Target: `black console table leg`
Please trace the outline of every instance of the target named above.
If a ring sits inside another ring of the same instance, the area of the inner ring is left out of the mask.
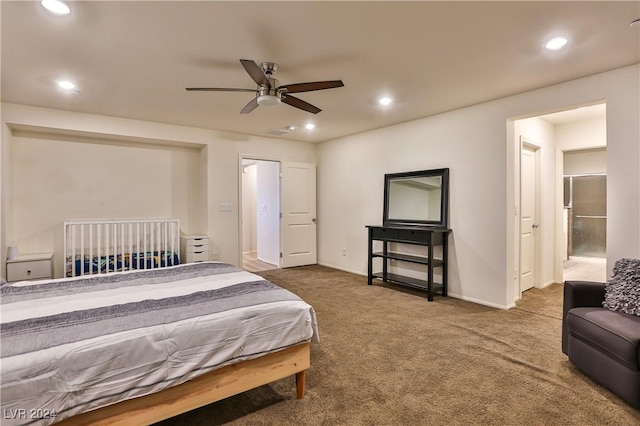
[[[368,285],[372,285],[373,277],[373,260],[372,255],[373,251],[372,246],[373,242],[372,235],[372,231],[373,230],[369,229],[368,234]]]

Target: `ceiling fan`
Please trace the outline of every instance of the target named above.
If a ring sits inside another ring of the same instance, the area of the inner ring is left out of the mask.
[[[260,105],[268,106],[277,105],[283,102],[289,105],[317,115],[321,109],[309,103],[291,95],[291,93],[298,93],[336,88],[345,86],[341,80],[322,81],[280,85],[277,79],[272,77],[278,69],[278,64],[270,62],[263,62],[259,67],[254,60],[239,59],[242,65],[251,78],[255,81],[258,86],[256,89],[228,88],[197,88],[189,87],[185,89],[188,91],[219,91],[242,92],[254,92],[256,96],[241,110],[242,114],[248,113],[252,111]]]

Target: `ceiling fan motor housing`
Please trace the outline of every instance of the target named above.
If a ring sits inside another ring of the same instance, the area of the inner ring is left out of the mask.
[[[271,85],[271,89],[263,85],[259,85],[257,92],[258,92],[257,101],[259,105],[264,106],[275,106],[281,104],[281,93],[278,89],[278,80],[273,78],[268,78]]]
[[[273,75],[277,72],[279,66],[275,63],[269,62],[262,62],[261,65],[263,72],[269,77]]]

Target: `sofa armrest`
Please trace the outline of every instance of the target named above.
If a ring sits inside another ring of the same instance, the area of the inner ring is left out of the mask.
[[[605,283],[588,281],[565,281],[564,286],[563,306],[562,329],[562,349],[563,353],[567,354],[568,338],[568,331],[566,323],[567,314],[570,309],[577,307],[601,307],[605,297]]]
[[[567,310],[576,307],[601,307],[605,297],[605,283],[600,282],[582,281],[566,281],[564,284],[564,299],[563,308]]]

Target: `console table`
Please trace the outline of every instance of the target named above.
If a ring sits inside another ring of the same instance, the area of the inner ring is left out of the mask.
[[[448,234],[452,231],[446,228],[426,226],[399,226],[367,226],[368,230],[368,285],[372,285],[374,279],[380,279],[385,282],[390,282],[424,290],[426,290],[428,301],[432,301],[435,294],[447,295]],[[419,279],[389,272],[389,264],[391,260],[427,265],[427,271],[425,279]],[[411,255],[389,250],[389,243],[397,243],[426,246],[428,255],[424,256]],[[373,258],[382,258],[382,272],[373,272]],[[434,283],[434,268],[442,267],[442,283]],[[442,259],[434,258],[434,246],[442,246]],[[382,251],[374,251],[374,241],[382,241]]]

